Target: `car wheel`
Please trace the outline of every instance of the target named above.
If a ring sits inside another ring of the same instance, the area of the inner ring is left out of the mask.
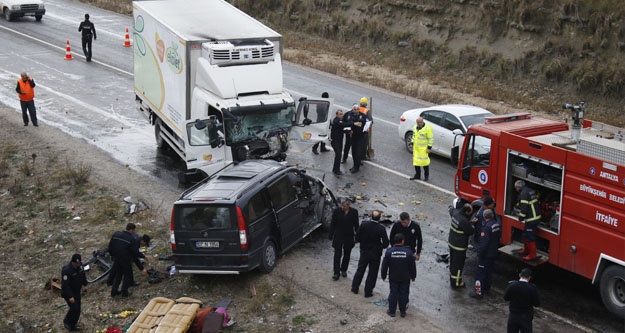
[[[4,12],[4,16],[7,21],[11,21],[11,16],[9,10],[6,8],[5,7],[3,14]]]
[[[602,300],[606,308],[612,313],[618,316],[622,319],[625,318],[625,268],[617,265],[613,265],[606,268],[601,277],[600,284],[600,292]]]
[[[269,273],[275,268],[277,259],[277,252],[276,247],[273,241],[269,240],[265,244],[262,253],[261,263],[259,268],[262,273]]]
[[[405,135],[404,139],[406,148],[408,152],[413,153],[413,133],[412,131],[408,131]]]
[[[41,21],[43,16],[41,15],[35,15],[36,22],[37,21]]]

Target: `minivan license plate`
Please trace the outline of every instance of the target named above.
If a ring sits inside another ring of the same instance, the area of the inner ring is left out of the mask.
[[[219,248],[219,242],[200,241],[197,241],[196,243],[196,247],[199,248]]]

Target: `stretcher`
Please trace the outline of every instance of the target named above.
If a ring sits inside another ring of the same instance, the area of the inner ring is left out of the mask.
[[[184,297],[173,300],[162,297],[154,297],[141,312],[126,332],[131,333],[182,333],[187,332],[196,315],[197,312],[202,305],[202,302],[196,299]]]

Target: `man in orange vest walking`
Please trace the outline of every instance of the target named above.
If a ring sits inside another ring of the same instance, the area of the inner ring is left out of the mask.
[[[38,123],[36,113],[36,109],[34,101],[34,88],[36,85],[33,79],[28,76],[26,72],[22,72],[21,77],[17,82],[16,91],[19,97],[23,116],[24,126],[28,126],[29,122],[29,114],[30,116],[30,120],[35,127],[38,127]]]

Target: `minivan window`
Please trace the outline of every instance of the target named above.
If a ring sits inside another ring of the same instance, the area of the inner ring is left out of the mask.
[[[252,197],[249,201],[248,206],[248,222],[252,222],[258,218],[263,216],[270,211],[270,207],[265,201],[264,197],[261,192]]]
[[[189,230],[223,229],[229,229],[232,225],[232,216],[230,208],[226,206],[210,205],[203,205],[199,206],[180,206],[179,208],[182,219],[180,219],[183,228]]]
[[[291,183],[287,177],[284,177],[268,187],[269,194],[273,203],[275,209],[279,209],[283,207],[292,201],[296,200],[296,193]]]

